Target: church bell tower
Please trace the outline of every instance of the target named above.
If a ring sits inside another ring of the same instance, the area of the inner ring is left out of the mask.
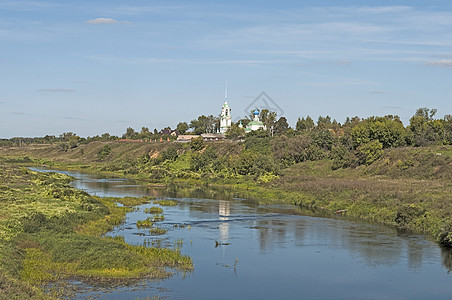
[[[220,133],[225,133],[231,126],[231,109],[228,104],[227,100],[228,94],[227,87],[227,83],[226,81],[225,92],[225,98],[220,117]]]

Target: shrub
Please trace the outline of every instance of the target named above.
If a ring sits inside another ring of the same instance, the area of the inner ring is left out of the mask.
[[[370,142],[369,142],[357,148],[357,152],[358,162],[360,164],[364,164],[369,165],[371,164],[375,161],[380,158],[383,153],[383,146],[379,141],[375,140]]]
[[[112,149],[111,148],[109,145],[105,145],[98,151],[97,155],[99,159],[99,160],[103,160],[107,158],[110,154]]]

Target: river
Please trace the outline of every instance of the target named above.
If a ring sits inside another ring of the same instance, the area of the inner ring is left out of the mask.
[[[76,298],[125,299],[141,299],[158,295],[164,299],[452,299],[452,253],[439,247],[436,243],[419,234],[401,233],[391,227],[348,220],[344,218],[333,219],[307,216],[300,208],[287,205],[258,205],[254,202],[238,198],[230,191],[195,188],[190,189],[174,187],[169,190],[149,187],[124,179],[108,179],[76,172],[64,172],[78,179],[72,183],[76,187],[96,196],[150,196],[177,201],[177,206],[163,206],[165,220],[159,223],[159,227],[166,229],[168,233],[158,236],[151,235],[148,228],[138,229],[135,223],[148,217],[144,209],[157,205],[149,204],[138,206],[135,211],[128,213],[124,224],[109,232],[110,236],[121,235],[129,243],[180,247],[182,252],[192,257],[195,267],[193,272],[184,274],[176,272],[171,278],[161,281],[145,281],[137,285],[126,287],[88,289],[79,293]]]

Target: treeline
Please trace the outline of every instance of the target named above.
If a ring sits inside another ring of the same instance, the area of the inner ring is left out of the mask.
[[[200,138],[193,139],[189,144],[173,143],[157,156],[148,154],[134,162],[128,162],[124,165],[106,165],[105,169],[113,171],[122,170],[126,173],[145,174],[157,180],[168,178],[236,178],[243,175],[251,176],[260,181],[267,181],[279,175],[282,169],[301,162],[328,159],[333,161],[333,169],[356,167],[360,165],[369,165],[380,158],[386,148],[409,146],[452,145],[452,119],[449,115],[441,119],[434,119],[435,109],[420,108],[410,120],[410,125],[405,127],[397,116],[372,117],[364,119],[356,117],[347,119],[343,125],[328,117],[319,117],[316,123],[309,116],[298,119],[295,129],[289,126],[284,117],[277,119],[272,123],[268,122],[266,129],[251,132],[238,137],[236,143],[206,143]],[[108,151],[104,150],[98,157],[108,161]]]

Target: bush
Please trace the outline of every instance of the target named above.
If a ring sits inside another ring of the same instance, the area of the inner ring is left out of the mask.
[[[110,154],[112,149],[111,148],[109,145],[105,145],[98,151],[97,155],[99,159],[99,160],[103,160],[107,158]]]
[[[192,138],[190,142],[190,147],[192,151],[199,151],[203,149],[204,147],[204,141],[202,137],[198,137],[196,138]]]
[[[375,140],[373,141],[372,141],[362,145],[362,146],[358,147],[357,151],[358,163],[360,164],[364,164],[369,165],[380,158],[383,153],[383,146],[379,141]]]

